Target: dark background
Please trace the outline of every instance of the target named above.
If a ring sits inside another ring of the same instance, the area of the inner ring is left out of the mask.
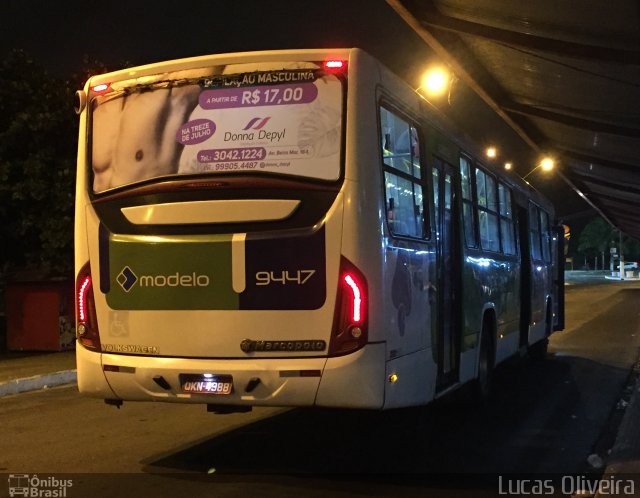
[[[5,59],[12,49],[21,48],[54,79],[69,80],[78,87],[94,69],[111,70],[170,59],[218,53],[270,49],[360,47],[375,56],[415,88],[423,71],[436,60],[431,51],[383,0],[267,1],[247,0],[223,1],[161,1],[91,2],[83,1],[45,2],[33,0],[3,0],[0,13],[0,58]],[[529,148],[462,83],[458,82],[453,88],[450,101],[436,104],[481,146],[498,145],[502,159],[513,161],[517,173],[523,177],[534,167],[538,159]],[[559,178],[536,173],[528,178],[533,185],[554,201],[558,216],[571,225],[575,246],[578,232],[597,214]],[[76,138],[76,128],[67,131]]]
[[[54,76],[64,78],[81,72],[86,66],[86,61],[100,61],[110,70],[176,58],[228,52],[293,48],[360,47],[377,57],[414,87],[418,87],[420,74],[437,59],[425,44],[383,0],[326,0],[318,2],[282,0],[270,2],[252,0],[218,1],[174,1],[80,2],[76,1],[44,2],[33,0],[4,0],[0,25],[0,54],[4,55],[12,48],[22,48]],[[527,147],[462,84],[457,82],[450,104],[443,103],[441,108],[481,145],[497,144],[523,177],[537,162]],[[589,209],[562,181],[531,178],[547,195],[563,201],[559,209],[561,216]]]
[[[423,43],[383,0],[328,0],[315,2],[282,0],[269,2],[252,0],[220,1],[174,1],[80,2],[76,1],[46,2],[31,0],[4,0],[2,4],[0,47],[3,52],[12,47],[23,48],[45,64],[54,75],[63,76],[79,69],[84,54],[104,62],[109,67],[118,68],[124,61],[136,65],[169,59],[228,52],[272,49],[358,46],[383,59],[396,70],[402,70],[415,75],[421,71],[429,54]]]

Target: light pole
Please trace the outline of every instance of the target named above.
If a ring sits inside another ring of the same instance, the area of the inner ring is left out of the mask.
[[[625,279],[624,260],[623,244],[622,246],[623,239],[622,232],[623,231],[619,230],[619,245],[620,249],[619,264],[619,271],[620,279],[623,280]]]
[[[538,169],[541,168],[543,171],[548,172],[553,170],[555,166],[555,162],[551,157],[546,157],[541,160],[539,164],[530,171],[523,177],[523,181],[528,177],[534,172]]]

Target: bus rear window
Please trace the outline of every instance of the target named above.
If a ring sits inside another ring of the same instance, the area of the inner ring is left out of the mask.
[[[99,193],[110,189],[151,179],[175,175],[264,172],[333,181],[340,177],[340,157],[342,130],[342,85],[338,76],[324,72],[312,64],[313,68],[299,69],[263,70],[257,63],[251,71],[226,74],[233,66],[207,69],[208,75],[189,79],[181,77],[180,73],[165,75],[152,84],[139,85],[135,80],[115,85],[111,92],[93,98],[91,106],[91,166],[93,174],[93,192]]]

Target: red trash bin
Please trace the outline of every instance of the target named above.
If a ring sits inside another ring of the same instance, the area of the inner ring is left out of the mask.
[[[13,282],[7,284],[5,291],[5,306],[7,341],[7,349],[11,351],[60,351],[75,348],[75,320],[73,292],[73,282],[68,280],[58,281]]]

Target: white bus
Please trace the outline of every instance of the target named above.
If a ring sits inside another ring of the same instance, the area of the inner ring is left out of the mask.
[[[406,84],[361,49],[276,51],[206,56],[154,64],[92,77],[76,96],[80,123],[75,222],[78,386],[81,392],[119,406],[125,400],[206,404],[214,412],[248,411],[253,406],[316,406],[383,409],[424,404],[472,380],[481,392],[487,391],[493,366],[527,348],[539,355],[545,352],[549,333],[562,327],[562,292],[552,206],[529,187],[478,161],[479,149],[463,140]]]

